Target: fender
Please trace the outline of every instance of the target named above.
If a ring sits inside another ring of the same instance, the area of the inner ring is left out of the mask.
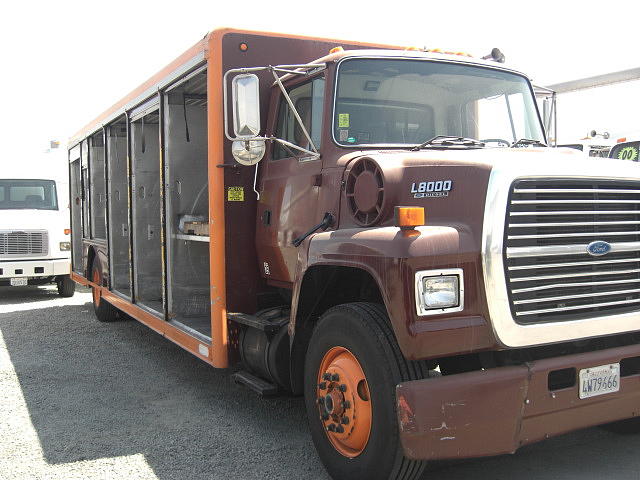
[[[422,226],[412,230],[402,230],[397,227],[357,228],[318,233],[306,240],[299,253],[293,296],[290,335],[295,336],[295,326],[300,290],[307,270],[313,266],[328,265],[357,268],[368,272],[376,282],[389,315],[396,338],[403,353],[408,359],[423,359],[489,348],[496,344],[490,327],[486,320],[484,302],[480,301],[482,293],[480,258],[475,241],[467,232],[446,226]],[[415,311],[414,276],[416,271],[456,267],[465,270],[465,309],[461,312],[429,317],[418,317]]]

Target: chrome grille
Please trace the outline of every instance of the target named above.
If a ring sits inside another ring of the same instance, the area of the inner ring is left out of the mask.
[[[0,256],[8,257],[29,256],[35,256],[46,255],[48,252],[48,234],[46,230],[38,230],[36,231],[29,230],[25,231],[0,231]]]
[[[507,285],[513,317],[518,323],[526,324],[580,319],[625,312],[640,309],[640,182],[588,179],[527,179],[514,182],[511,189],[505,228],[504,251]],[[587,246],[593,241],[604,241],[611,245],[611,251],[601,256],[593,256],[587,252]]]

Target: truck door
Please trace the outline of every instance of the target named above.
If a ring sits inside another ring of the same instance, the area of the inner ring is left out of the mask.
[[[70,151],[69,156],[71,162],[70,173],[70,196],[72,240],[73,270],[78,273],[83,274],[82,255],[82,213],[83,205],[82,172],[80,156],[80,148],[77,146]]]
[[[87,140],[84,140],[81,145],[81,159],[82,171],[81,175],[82,187],[82,228],[83,226],[82,238],[90,239],[89,203],[89,187],[90,189],[89,180],[88,147]]]
[[[259,262],[263,277],[280,282],[293,283],[297,260],[298,249],[292,245],[293,240],[321,221],[322,214],[317,211],[318,195],[319,189],[316,184],[322,165],[320,159],[274,142],[266,158],[262,163],[261,196],[258,206],[257,235],[257,247]],[[321,76],[294,86],[288,90],[291,99],[316,147],[320,150],[325,79]],[[309,144],[304,134],[284,97],[280,97],[274,133],[277,138],[284,139],[309,150]]]
[[[135,303],[144,305],[160,315],[164,310],[162,244],[160,231],[162,202],[160,194],[159,129],[159,120],[158,99],[153,99],[150,103],[141,106],[132,112],[130,124],[131,140],[132,200],[131,206],[132,210],[134,297]]]

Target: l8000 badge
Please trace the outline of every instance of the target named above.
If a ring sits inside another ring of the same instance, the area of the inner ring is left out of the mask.
[[[411,192],[414,198],[439,197],[447,197],[452,188],[452,180],[439,180],[437,181],[428,181],[416,183],[412,183],[411,188]]]

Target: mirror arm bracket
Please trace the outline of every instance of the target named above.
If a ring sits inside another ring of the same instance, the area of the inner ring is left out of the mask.
[[[280,78],[272,67],[270,70],[277,84],[289,106],[297,121],[302,131],[310,145],[314,154],[319,155],[319,153],[304,124],[295,107],[288,93],[281,82]]]

